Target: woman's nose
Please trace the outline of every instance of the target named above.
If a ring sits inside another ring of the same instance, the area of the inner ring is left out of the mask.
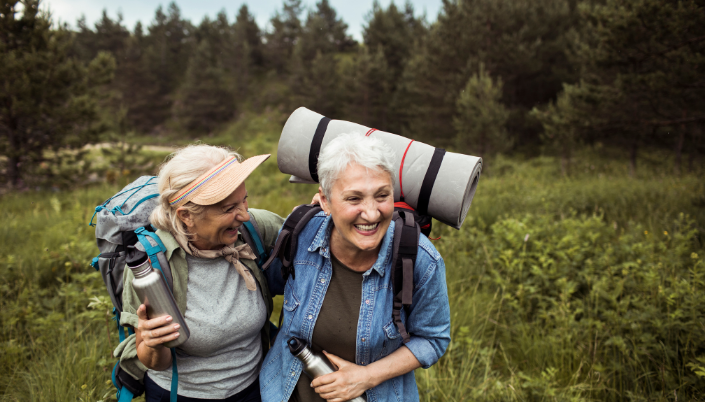
[[[361,216],[364,219],[370,222],[374,222],[378,219],[381,214],[378,207],[378,203],[374,201],[370,201],[363,203],[363,210]]]
[[[238,208],[235,217],[235,219],[239,221],[240,222],[246,222],[250,220],[250,217],[247,208]]]

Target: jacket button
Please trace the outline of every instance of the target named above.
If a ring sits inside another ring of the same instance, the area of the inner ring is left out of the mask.
[[[370,304],[370,300],[368,299],[364,302],[368,305]]]
[[[325,279],[322,278],[320,281],[321,283],[325,283]]]
[[[364,342],[366,341],[366,338],[361,338],[361,341]]]
[[[314,317],[311,315],[309,315],[308,318],[310,320]]]

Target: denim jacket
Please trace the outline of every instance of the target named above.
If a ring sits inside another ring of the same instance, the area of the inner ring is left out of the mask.
[[[270,282],[271,291],[276,294],[284,294],[282,326],[272,348],[265,358],[260,374],[260,387],[263,402],[288,401],[302,372],[302,364],[289,352],[287,341],[292,335],[306,340],[310,345],[314,328],[332,275],[329,243],[332,226],[332,220],[321,212],[312,218],[300,234],[293,264],[295,268],[295,280],[291,275],[285,284],[279,273],[267,272]],[[421,234],[414,272],[413,301],[408,313],[402,308],[402,319],[411,337],[406,345],[425,369],[430,367],[443,355],[450,341],[450,312],[447,292],[444,261],[428,239]],[[363,274],[362,296],[357,329],[356,364],[364,366],[383,358],[402,346],[402,339],[392,319],[393,287],[391,271],[394,222],[392,222],[383,239],[378,258],[372,267]],[[366,392],[368,402],[385,401],[418,401],[419,397],[413,371],[384,382]]]

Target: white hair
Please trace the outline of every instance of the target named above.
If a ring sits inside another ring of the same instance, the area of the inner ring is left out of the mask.
[[[380,170],[389,174],[393,184],[395,176],[392,171],[395,158],[394,152],[383,142],[377,138],[356,133],[342,134],[329,142],[321,152],[318,159],[318,173],[320,185],[326,197],[330,198],[332,187],[341,174],[351,163],[355,163],[370,170]]]
[[[194,144],[178,150],[170,155],[160,169],[158,177],[159,203],[150,216],[151,223],[159,229],[184,235],[190,235],[176,213],[176,208],[168,203],[178,192],[202,175],[226,159],[235,155],[240,162],[242,157],[235,152],[223,147],[219,147],[203,144]],[[204,212],[206,207],[189,202],[181,206],[194,216],[199,216]]]

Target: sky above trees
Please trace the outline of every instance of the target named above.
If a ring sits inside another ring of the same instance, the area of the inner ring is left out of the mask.
[[[100,19],[103,9],[107,9],[109,15],[114,19],[120,10],[124,17],[123,24],[130,29],[134,28],[135,23],[140,20],[145,27],[153,19],[156,8],[161,4],[165,9],[170,0],[161,1],[155,0],[123,0],[119,2],[107,0],[44,0],[44,7],[51,11],[55,22],[65,22],[75,27],[76,21],[81,15],[85,15],[88,25],[92,26],[94,22]],[[265,27],[274,13],[282,7],[283,0],[251,0],[247,1],[205,0],[181,0],[176,2],[181,10],[182,17],[197,25],[207,14],[212,20],[220,10],[225,9],[229,16],[234,16],[242,4],[246,4],[260,27]],[[365,22],[365,16],[372,10],[373,0],[330,0],[331,5],[348,25],[348,33],[358,41],[362,41],[362,27]],[[442,3],[440,0],[410,0],[417,14],[426,13],[428,22],[435,20]],[[315,0],[308,0],[303,2],[308,8],[315,7]],[[381,6],[386,8],[393,0],[378,0]],[[394,2],[397,6],[403,7],[405,0],[398,0]]]

